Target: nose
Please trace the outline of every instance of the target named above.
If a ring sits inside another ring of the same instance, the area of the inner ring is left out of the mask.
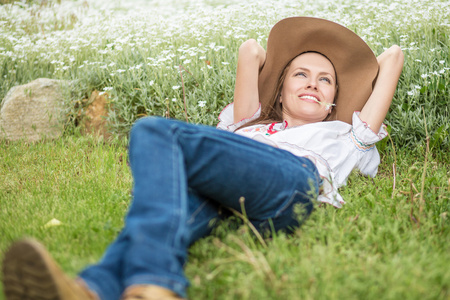
[[[317,90],[317,82],[314,80],[316,79],[310,78],[307,84],[307,88],[308,88],[312,89]]]

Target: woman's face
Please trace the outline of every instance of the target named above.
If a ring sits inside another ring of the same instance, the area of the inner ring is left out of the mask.
[[[317,53],[304,53],[295,58],[291,63],[287,71],[281,92],[280,100],[282,107],[283,119],[287,121],[289,126],[296,126],[315,122],[319,122],[325,119],[332,109],[331,104],[333,103],[336,92],[336,80],[334,67],[328,59],[322,55]]]

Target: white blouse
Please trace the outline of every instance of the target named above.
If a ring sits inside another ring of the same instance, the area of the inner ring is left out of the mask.
[[[338,192],[338,188],[346,184],[347,178],[355,167],[363,174],[374,177],[377,172],[380,159],[375,143],[383,139],[388,134],[383,123],[377,135],[359,117],[359,112],[354,112],[352,119],[353,125],[340,121],[330,121],[313,123],[295,127],[287,127],[287,122],[255,125],[236,130],[241,126],[259,117],[261,108],[250,118],[234,123],[233,108],[233,102],[220,113],[217,128],[229,131],[290,152],[297,156],[306,157],[314,162],[323,181],[323,190],[318,198],[319,201],[328,203],[340,208],[345,202]]]

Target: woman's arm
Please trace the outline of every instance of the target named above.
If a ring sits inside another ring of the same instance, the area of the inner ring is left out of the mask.
[[[379,74],[372,93],[362,110],[359,116],[361,120],[368,124],[372,130],[377,134],[391,104],[403,66],[404,58],[403,53],[399,46],[394,45],[377,57],[377,59],[379,66]]]
[[[239,50],[234,97],[234,122],[236,123],[246,118],[250,118],[258,110],[259,106],[258,81],[259,71],[265,61],[266,53],[264,49],[254,39],[250,39],[241,44]]]

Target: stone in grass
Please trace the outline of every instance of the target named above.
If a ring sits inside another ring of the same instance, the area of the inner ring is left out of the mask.
[[[44,138],[53,139],[60,137],[62,133],[64,121],[63,102],[63,87],[68,83],[64,81],[44,78],[41,78],[24,85],[13,87],[7,94],[2,104],[0,111],[0,139],[14,140],[37,141]]]

